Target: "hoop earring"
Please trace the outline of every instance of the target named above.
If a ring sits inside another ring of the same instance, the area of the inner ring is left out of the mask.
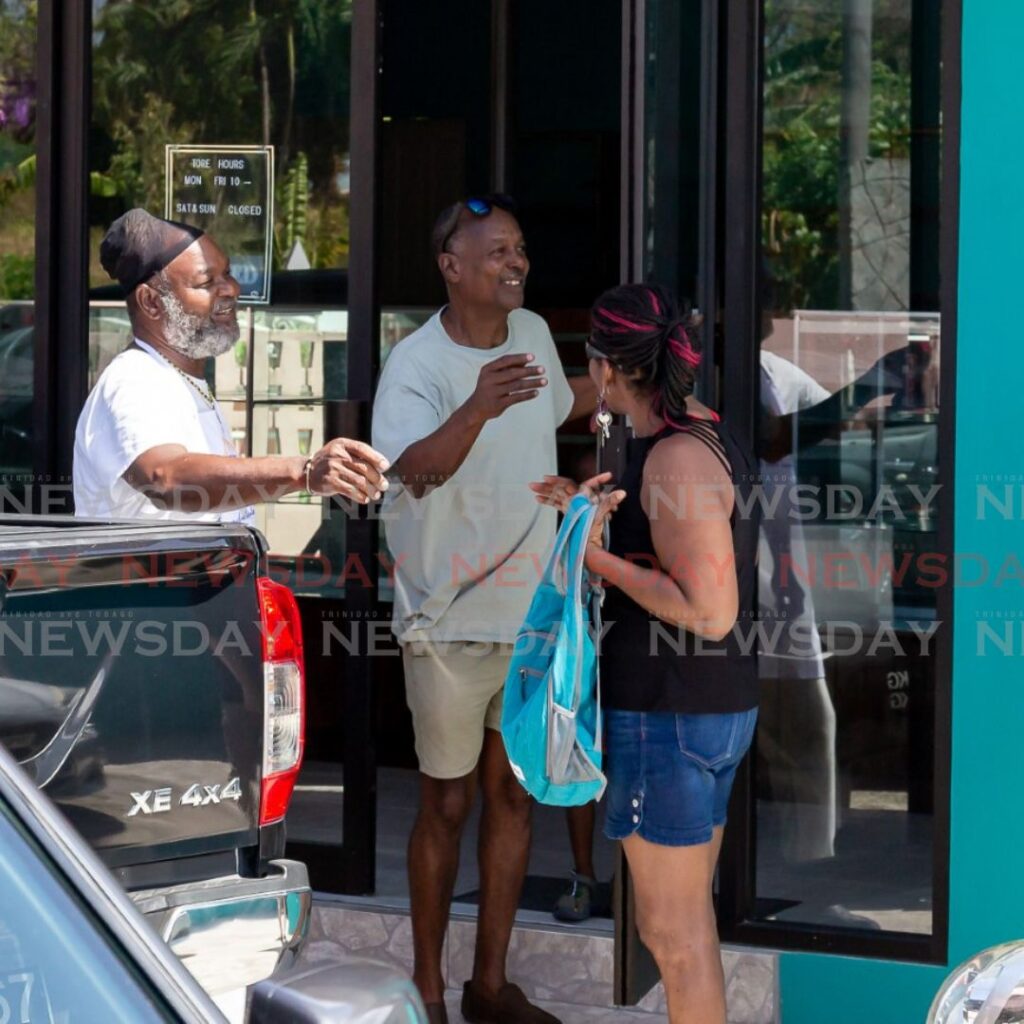
[[[596,418],[596,422],[602,433],[603,441],[608,441],[610,438],[610,428],[613,419],[612,414],[608,408],[605,398],[605,393],[603,388],[599,396]]]

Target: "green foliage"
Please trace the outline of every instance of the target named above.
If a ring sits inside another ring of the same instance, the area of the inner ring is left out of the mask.
[[[94,87],[93,164],[124,207],[137,204],[161,212],[164,200],[164,148],[167,143],[224,144],[273,144],[288,174],[279,190],[275,231],[278,260],[285,258],[295,239],[303,237],[311,224],[329,223],[328,209],[343,202],[334,180],[348,147],[348,73],[352,0],[109,0],[96,10],[93,67]],[[314,266],[338,265],[314,261],[314,252],[338,252],[338,238],[333,246],[307,248]],[[301,158],[307,165],[304,173],[296,171]],[[99,215],[108,219],[109,207]]]
[[[297,242],[301,242],[306,248],[306,239],[309,199],[308,161],[306,155],[300,151],[281,182],[277,203],[277,223],[275,233],[275,262],[278,267],[283,266]]]
[[[35,70],[37,27],[37,0],[0,0],[0,87],[7,83],[24,83],[35,80]],[[30,142],[34,135],[34,116],[28,125],[20,126],[9,124],[2,132],[22,143]],[[0,96],[6,90],[0,89]]]
[[[0,175],[0,207],[17,192],[34,188],[36,178],[37,156],[33,154]],[[118,194],[117,181],[94,170],[90,175],[90,194],[99,197],[112,197]]]
[[[12,167],[0,172],[0,208],[18,191],[34,187],[36,172],[36,158],[34,153]]]
[[[34,294],[34,284],[35,262],[33,257],[20,255],[13,253],[0,253],[0,300],[6,301],[31,299]]]
[[[349,209],[347,200],[339,197],[312,207],[309,212],[309,234],[307,251],[312,267],[344,267],[348,265],[349,249]]]
[[[797,6],[766,0],[763,180],[762,202],[764,247],[775,290],[773,305],[779,309],[837,307],[839,293],[840,106],[842,94],[842,24],[839,4]],[[897,0],[875,0],[869,141],[869,156],[877,158],[895,158],[908,156],[910,121],[910,47],[908,14]]]

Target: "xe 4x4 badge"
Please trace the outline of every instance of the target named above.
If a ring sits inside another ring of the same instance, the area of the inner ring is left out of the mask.
[[[193,784],[177,799],[177,806],[199,807],[218,804],[229,800],[238,801],[242,794],[240,779],[236,776],[223,786],[219,785]],[[131,793],[133,805],[125,817],[132,817],[138,814],[151,814],[169,812],[174,805],[174,793],[172,788],[165,787],[152,790]]]

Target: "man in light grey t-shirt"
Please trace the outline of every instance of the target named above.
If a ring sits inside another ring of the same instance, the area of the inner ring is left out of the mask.
[[[470,198],[443,211],[434,229],[433,246],[450,302],[392,352],[383,370],[374,406],[373,443],[392,463],[392,483],[382,515],[395,569],[394,631],[402,646],[408,704],[412,713],[421,775],[421,807],[410,839],[409,866],[416,981],[433,1024],[445,1024],[441,954],[457,867],[460,838],[478,783],[484,798],[480,848],[481,901],[474,972],[463,993],[462,1016],[479,1024],[497,1019],[550,1024],[556,1019],[531,1003],[505,976],[505,959],[530,847],[530,801],[511,773],[500,735],[501,697],[512,645],[552,546],[556,526],[554,510],[537,505],[528,483],[556,473],[555,429],[565,420],[592,412],[597,399],[588,377],[567,381],[545,321],[522,308],[529,263],[519,225],[505,197]]]

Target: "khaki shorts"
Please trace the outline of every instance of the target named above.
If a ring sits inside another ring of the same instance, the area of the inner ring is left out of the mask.
[[[415,747],[421,772],[433,778],[452,779],[468,775],[476,768],[482,748],[485,728],[500,731],[503,691],[512,651],[512,644],[455,641],[437,642],[417,641],[402,645],[407,703],[412,714],[415,736]]]

